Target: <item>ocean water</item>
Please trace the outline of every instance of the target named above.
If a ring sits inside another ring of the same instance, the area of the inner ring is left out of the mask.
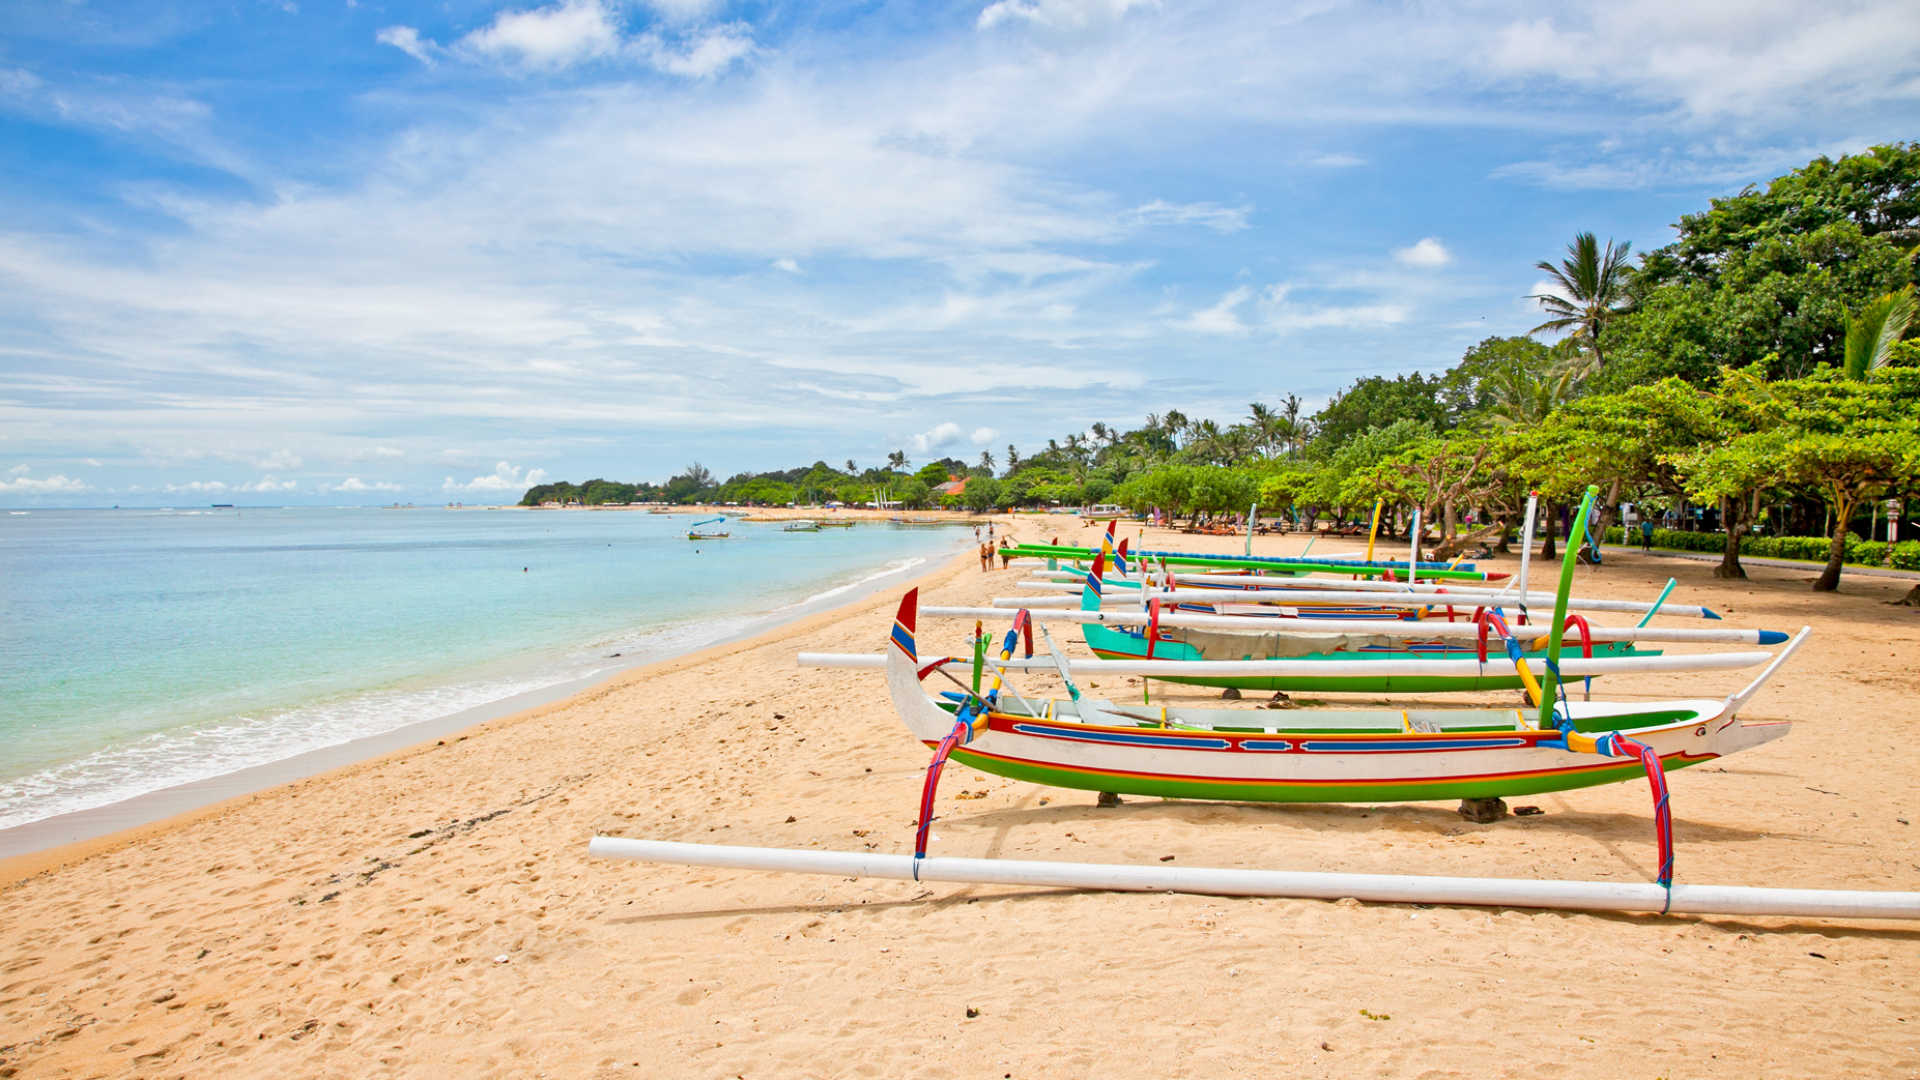
[[[965,530],[898,529],[876,522],[815,533],[783,533],[780,524],[727,523],[730,540],[689,542],[687,515],[509,510],[273,508],[187,510],[44,510],[0,512],[0,830],[281,759],[700,647],[824,604],[889,574],[907,575],[965,544]]]

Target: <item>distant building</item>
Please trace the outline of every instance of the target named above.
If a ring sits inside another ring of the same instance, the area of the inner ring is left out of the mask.
[[[959,496],[963,494],[969,478],[963,478],[950,475],[948,482],[937,486],[932,491],[937,496],[944,496],[948,495]]]

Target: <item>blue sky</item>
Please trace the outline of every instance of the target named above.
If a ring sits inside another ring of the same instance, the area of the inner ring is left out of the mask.
[[[1657,247],[1680,214],[1811,159],[1920,135],[1920,6],[1904,0],[1414,4],[1072,0],[785,4],[696,0],[499,2],[10,0],[0,44],[0,505],[509,501],[538,479],[664,479],[695,459],[721,475],[808,462],[1002,454],[1103,421],[1125,427],[1170,408],[1227,421],[1294,391],[1314,406],[1366,373],[1445,369],[1479,338],[1530,329],[1539,271],[1578,230]]]

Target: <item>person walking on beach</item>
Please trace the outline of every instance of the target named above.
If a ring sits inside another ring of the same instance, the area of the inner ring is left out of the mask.
[[[983,542],[979,547],[978,553],[980,558],[981,566],[983,572],[990,570],[993,553],[993,547],[991,543]]]
[[[1007,569],[1010,564],[1010,553],[1009,555],[1010,544],[1008,539],[1003,537],[1000,541],[999,550],[999,555],[1001,562],[1002,570]]]

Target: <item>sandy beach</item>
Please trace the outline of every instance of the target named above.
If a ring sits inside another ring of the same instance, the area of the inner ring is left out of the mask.
[[[890,591],[751,639],[630,672],[565,701],[114,837],[0,863],[0,1076],[950,1077],[1381,1076],[1715,1077],[1920,1075],[1920,927],[1903,924],[1550,913],[875,882],[645,866],[587,858],[591,835],[907,852],[926,753],[902,728],[875,672],[798,669],[796,651],[878,651],[899,596]],[[1734,625],[1816,632],[1747,715],[1797,723],[1789,738],[1670,777],[1682,882],[1920,890],[1920,745],[1910,736],[1920,684],[1920,610],[1889,606],[1912,582],[1850,575],[1837,596],[1809,592],[1810,571],[1754,567],[1747,582],[1714,581],[1710,565],[1619,550],[1578,574],[1576,592],[1649,598],[1673,575],[1679,600],[1714,606]],[[1091,793],[1042,788],[950,767],[941,794],[934,849],[944,854],[1286,869],[1643,881],[1653,875],[1654,833],[1643,781],[1515,800],[1544,813],[1472,826],[1449,804],[1274,806],[1137,800],[1099,810]],[[1031,568],[982,573],[970,552],[920,580],[928,603],[984,604]],[[1730,693],[1752,674],[1629,677],[1599,684],[1596,696],[1636,699]],[[1092,537],[1071,519],[998,519],[1020,539]],[[1237,550],[1241,541],[1149,530],[1135,544]],[[925,648],[960,648],[964,625],[923,628]],[[1255,554],[1297,553],[1301,538],[1259,537]],[[1156,689],[1156,698],[1210,699],[1213,691]]]

